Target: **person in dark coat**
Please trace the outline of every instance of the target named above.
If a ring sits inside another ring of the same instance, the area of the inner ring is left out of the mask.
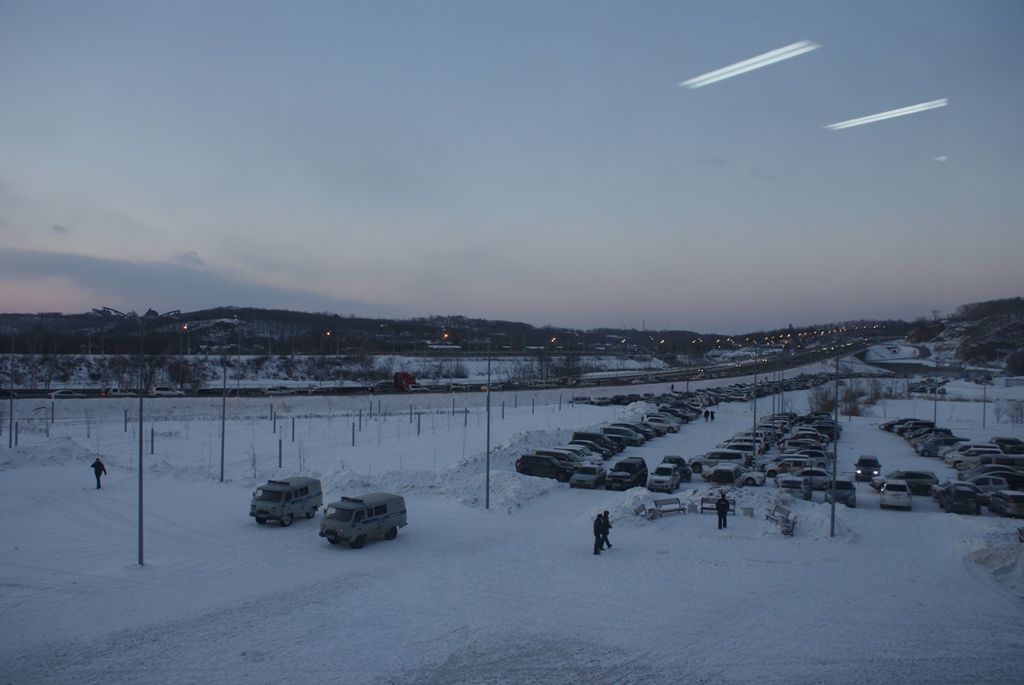
[[[97,457],[91,466],[94,471],[96,482],[96,489],[101,489],[101,476],[107,474],[105,467],[101,460]]]
[[[724,491],[720,494],[720,498],[716,502],[715,506],[718,517],[718,529],[727,528],[727,517],[729,510],[729,504]]]
[[[606,545],[609,550],[612,546],[608,538],[608,534],[611,528],[608,511],[604,511],[602,518],[603,519],[602,526],[601,546],[602,550]]]
[[[599,513],[596,517],[593,524],[594,540],[594,549],[593,553],[596,555],[600,554],[602,539],[605,534],[604,529],[604,520],[603,515]]]
[[[708,422],[710,415],[710,410],[706,409],[705,409],[703,413],[704,418],[705,422]]]

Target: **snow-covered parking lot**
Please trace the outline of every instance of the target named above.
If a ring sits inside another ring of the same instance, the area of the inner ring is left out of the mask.
[[[738,506],[754,516],[735,515],[721,532],[711,514],[674,514],[649,522],[632,515],[634,505],[653,500],[647,490],[587,491],[514,473],[514,458],[534,447],[564,443],[572,431],[637,414],[646,407],[573,405],[556,391],[492,394],[490,508],[485,510],[487,425],[483,394],[372,398],[283,397],[227,401],[224,482],[219,482],[221,399],[161,398],[146,402],[144,566],[138,566],[137,399],[17,400],[20,446],[0,452],[0,505],[6,529],[0,543],[0,607],[6,620],[0,647],[0,683],[277,683],[299,678],[331,683],[1009,683],[1024,682],[1024,547],[1015,538],[1022,521],[946,514],[929,498],[915,496],[911,512],[879,510],[877,492],[859,483],[857,509],[837,508],[834,537],[830,537],[830,509],[818,491],[811,502],[784,499],[799,519],[794,537],[784,537],[763,513],[779,499],[774,484],[737,491]],[[408,501],[409,523],[394,541],[374,540],[358,551],[317,537],[317,520],[298,519],[290,528],[256,525],[247,513],[255,484],[300,472],[322,479],[326,501],[374,490],[398,492]],[[848,421],[838,447],[839,469],[848,471],[859,454],[877,454],[885,471],[912,466],[934,470],[942,481],[954,473],[939,460],[917,457],[908,443],[876,426],[894,416],[930,417],[972,439],[1017,434],[1020,428],[981,419],[980,402],[889,400]],[[713,423],[701,421],[628,452],[655,466],[665,454],[695,456],[753,423],[750,403],[720,404]],[[594,557],[590,523],[601,510],[611,511],[613,549]],[[99,454],[110,470],[97,491],[89,464]],[[698,478],[676,494],[698,498],[707,486]],[[807,411],[803,395],[789,395],[787,407]]]

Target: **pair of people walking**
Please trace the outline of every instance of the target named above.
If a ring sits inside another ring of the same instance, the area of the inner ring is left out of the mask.
[[[604,511],[603,514],[598,514],[595,518],[593,527],[594,533],[594,555],[600,554],[605,545],[609,550],[612,546],[608,538],[608,534],[611,528],[608,511]]]

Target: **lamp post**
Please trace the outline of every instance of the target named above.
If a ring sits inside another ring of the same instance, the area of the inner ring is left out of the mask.
[[[14,423],[13,419],[14,411],[14,392],[13,388],[14,382],[14,352],[15,340],[13,335],[11,335],[11,348],[9,362],[9,403],[9,448],[13,448],[13,443]]]
[[[112,316],[136,322],[139,330],[140,356],[139,371],[140,375],[139,396],[139,433],[138,456],[138,565],[144,565],[144,523],[143,506],[144,498],[143,477],[144,443],[143,429],[145,384],[144,371],[144,340],[147,328],[160,321],[174,318],[181,312],[177,310],[161,314],[150,308],[141,315],[133,311],[126,313],[107,307],[98,310],[93,308],[93,314],[107,317]]]

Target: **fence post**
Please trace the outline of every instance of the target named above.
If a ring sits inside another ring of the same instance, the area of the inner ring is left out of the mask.
[[[417,414],[417,435],[420,435],[421,431],[421,422],[422,414]]]
[[[155,433],[155,429],[151,425],[150,448],[150,454],[153,455],[154,453]]]
[[[295,418],[293,415],[292,419],[291,424],[292,422],[291,441],[294,442],[295,440]]]
[[[356,427],[354,422],[352,425],[352,431],[351,444],[354,448],[355,444],[355,439]]]
[[[128,432],[128,411],[126,408],[124,411],[124,432]]]
[[[278,465],[280,469],[282,465],[283,439],[279,438],[279,448],[278,455],[279,459],[278,460]]]

